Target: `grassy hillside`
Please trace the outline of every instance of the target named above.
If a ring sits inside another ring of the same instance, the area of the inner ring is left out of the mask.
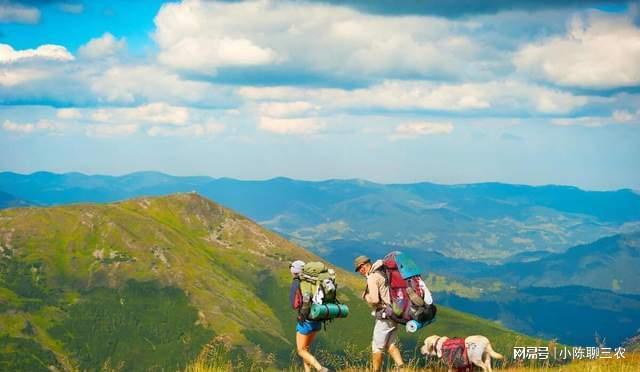
[[[240,360],[263,360],[277,367],[290,365],[294,334],[294,316],[287,303],[289,279],[287,263],[294,259],[316,260],[314,255],[236,213],[192,193],[153,198],[142,198],[106,205],[75,205],[62,207],[9,209],[0,212],[0,337],[5,341],[0,348],[0,369],[43,370],[49,365],[70,369],[95,370],[103,367],[129,370],[180,369],[197,356],[206,344],[213,342],[228,345],[232,356]],[[373,319],[359,297],[363,282],[351,273],[338,270],[342,300],[352,308],[352,316],[329,324],[317,345],[334,364],[367,357]],[[420,340],[431,332],[450,335],[485,334],[494,339],[497,349],[508,351],[516,343],[528,345],[537,341],[513,332],[495,323],[443,307],[436,323],[417,335]],[[416,343],[416,338],[404,335],[403,340],[408,353]],[[355,350],[347,358],[344,350]]]

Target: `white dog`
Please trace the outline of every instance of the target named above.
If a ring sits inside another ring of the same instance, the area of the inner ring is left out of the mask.
[[[491,362],[491,358],[499,359],[503,359],[503,356],[493,350],[489,340],[484,336],[478,335],[474,335],[465,338],[466,351],[469,363],[480,367],[484,371],[492,372]],[[449,337],[441,337],[437,335],[432,335],[425,339],[424,344],[421,348],[422,355],[442,357],[442,346]],[[449,367],[449,372],[453,371],[450,365]]]

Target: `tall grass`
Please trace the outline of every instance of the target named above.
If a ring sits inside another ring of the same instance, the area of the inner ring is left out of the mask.
[[[635,372],[640,371],[640,352],[627,352],[624,359],[610,359],[576,360],[563,364],[557,364],[561,361],[534,361],[494,360],[493,364],[494,370],[498,370],[510,372]],[[186,367],[185,372],[217,372],[236,371],[259,372],[284,371],[289,372],[299,372],[303,371],[299,358],[292,352],[290,367],[283,369],[274,368],[272,361],[268,361],[268,355],[261,361],[250,362],[234,360],[229,356],[229,346],[213,339],[202,351],[195,360]],[[315,354],[321,362],[327,365],[340,366],[335,369],[336,372],[355,372],[370,371],[370,350],[358,350],[352,345],[348,345],[344,354],[337,355],[319,350]],[[406,363],[403,371],[408,372],[447,372],[447,367],[443,361],[434,358],[428,359],[419,355],[409,357],[405,354]],[[386,358],[384,365],[384,371],[394,371],[394,366],[391,358]],[[344,355],[354,355],[353,359],[342,356]],[[475,371],[480,371],[480,368],[476,367]],[[505,357],[510,357],[505,352]]]

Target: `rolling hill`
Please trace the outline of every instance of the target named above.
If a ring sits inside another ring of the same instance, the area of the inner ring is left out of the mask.
[[[290,365],[292,358],[295,319],[287,303],[289,277],[287,263],[294,259],[315,260],[316,256],[234,212],[192,192],[161,197],[146,197],[109,204],[84,204],[43,208],[23,208],[0,210],[0,367],[9,370],[46,370],[50,368],[90,370],[109,368],[130,370],[181,369],[207,345],[222,343],[231,347],[234,357],[246,362],[269,363],[278,368]],[[360,355],[366,358],[372,324],[368,310],[359,298],[362,281],[351,273],[338,270],[342,301],[352,307],[350,318],[331,323],[321,335],[318,347],[339,361],[355,357],[344,350],[361,350]],[[534,345],[537,341],[475,316],[441,307],[437,322],[416,336],[422,338],[429,332],[452,335],[482,333],[492,338],[498,350],[508,351],[515,344]],[[412,353],[417,338],[403,334],[405,349]]]

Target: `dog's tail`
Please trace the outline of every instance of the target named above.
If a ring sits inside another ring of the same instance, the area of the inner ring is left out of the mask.
[[[486,351],[489,353],[492,358],[497,359],[504,359],[503,355],[494,351],[490,343],[489,343],[486,348]]]

